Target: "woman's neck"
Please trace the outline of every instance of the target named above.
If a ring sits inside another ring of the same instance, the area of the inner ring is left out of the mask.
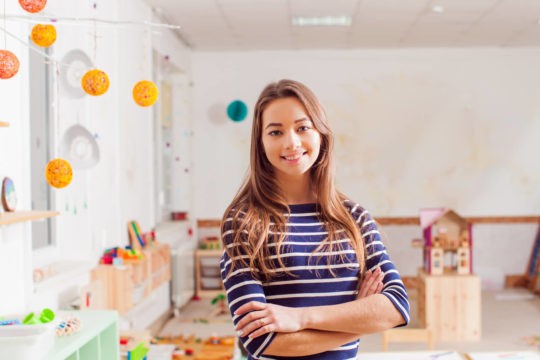
[[[284,178],[278,179],[278,183],[285,198],[288,204],[297,204],[312,203],[316,202],[316,196],[312,190],[310,178],[309,176],[303,176],[299,178]]]

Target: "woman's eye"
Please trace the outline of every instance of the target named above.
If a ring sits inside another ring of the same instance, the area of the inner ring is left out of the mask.
[[[298,128],[298,131],[302,132],[306,131],[310,129],[310,127],[306,126],[302,126]]]
[[[272,136],[276,136],[280,134],[281,132],[278,130],[274,130],[268,133],[270,134],[268,135]]]

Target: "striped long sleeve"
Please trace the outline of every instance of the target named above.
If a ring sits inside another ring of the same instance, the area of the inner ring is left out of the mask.
[[[406,289],[398,272],[391,260],[383,243],[376,223],[368,211],[358,206],[354,206],[352,212],[354,217],[360,228],[362,234],[365,240],[367,254],[366,261],[366,268],[369,270],[374,270],[379,266],[384,273],[382,294],[388,298],[402,315],[406,322],[399,326],[406,326],[410,320],[410,306]]]
[[[239,307],[251,301],[256,301],[266,303],[265,293],[261,282],[251,275],[253,274],[248,267],[236,266],[231,273],[232,260],[224,250],[220,263],[221,275],[227,295],[229,308],[231,313],[232,319],[235,326],[246,314],[237,317],[234,313]],[[240,340],[252,359],[259,359],[259,357],[270,344],[276,333],[270,333],[253,339],[247,337],[241,337]],[[225,224],[222,236],[224,246],[229,247],[233,247],[234,232],[231,228],[232,219],[229,219]],[[244,256],[240,253],[239,256]]]

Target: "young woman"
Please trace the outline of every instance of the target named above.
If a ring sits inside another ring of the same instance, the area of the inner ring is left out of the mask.
[[[335,189],[332,157],[333,135],[326,121],[324,110],[312,91],[302,84],[291,80],[282,80],[265,87],[256,104],[252,129],[250,170],[246,180],[224,215],[222,223],[222,238],[225,250],[220,265],[232,317],[242,343],[249,353],[249,359],[306,359],[329,360],[356,359],[360,336],[409,323],[409,306],[407,294],[397,270],[390,260],[373,219],[367,211]]]

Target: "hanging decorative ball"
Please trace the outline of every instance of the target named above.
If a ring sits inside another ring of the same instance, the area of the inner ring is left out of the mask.
[[[109,86],[109,79],[106,73],[98,69],[94,69],[87,72],[86,73],[81,80],[83,90],[87,93],[94,96],[98,96],[104,94],[108,90]]]
[[[55,42],[56,38],[56,28],[52,25],[36,24],[32,29],[31,38],[36,45],[43,47],[49,47]]]
[[[227,110],[227,114],[228,116],[232,121],[239,122],[245,119],[247,115],[248,111],[247,105],[242,101],[240,100],[234,100],[228,105]]]
[[[11,52],[7,50],[0,50],[0,79],[8,79],[14,76],[18,72],[19,68],[19,61],[17,57]]]
[[[47,0],[19,0],[19,3],[22,8],[28,12],[32,13],[36,13],[42,10],[45,6],[47,2]]]
[[[65,159],[57,158],[52,160],[47,164],[46,171],[46,179],[49,184],[53,187],[58,188],[63,188],[70,184],[72,180],[73,174],[71,166]]]
[[[152,81],[142,80],[137,83],[133,88],[132,96],[135,102],[139,105],[145,107],[153,105],[157,101],[158,95],[158,88]]]

